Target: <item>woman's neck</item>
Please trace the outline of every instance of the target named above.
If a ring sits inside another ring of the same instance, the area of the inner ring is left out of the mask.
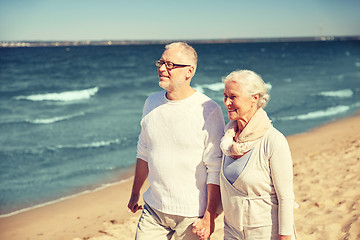
[[[237,120],[237,131],[235,131],[241,133],[251,119],[256,113],[258,109],[259,108],[252,108],[252,110],[246,115],[248,116],[245,116]]]

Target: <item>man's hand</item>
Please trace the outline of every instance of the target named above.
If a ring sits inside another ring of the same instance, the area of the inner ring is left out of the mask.
[[[132,189],[131,196],[128,205],[128,211],[134,213],[140,210],[144,208],[140,205],[138,203],[140,196],[140,190],[144,183],[148,175],[148,163],[138,157],[135,170],[135,174]]]
[[[214,229],[215,225],[214,220],[208,220],[204,218],[198,218],[193,224],[193,230],[192,230],[194,234],[198,235],[200,240],[205,240],[209,238],[210,236],[214,231]]]
[[[218,216],[216,212],[217,209],[220,201],[220,189],[219,185],[213,184],[207,184],[207,206],[203,217],[196,220],[193,224],[193,233],[199,236],[201,240],[207,240],[214,231],[215,227],[215,218]]]
[[[142,205],[139,205],[138,203],[139,199],[139,195],[131,195],[131,197],[128,204],[128,211],[131,212],[135,213],[139,210],[143,209]]]
[[[279,235],[278,239],[281,240],[291,240],[292,238],[292,236],[290,235]]]

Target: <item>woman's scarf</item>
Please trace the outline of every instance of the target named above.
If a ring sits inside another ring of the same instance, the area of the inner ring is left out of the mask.
[[[233,120],[228,123],[225,128],[225,134],[221,141],[220,146],[224,154],[233,158],[237,158],[243,155],[254,147],[256,143],[260,140],[271,126],[272,126],[271,121],[268,117],[265,111],[260,107],[255,114],[250,120],[235,141],[234,140],[237,128],[237,121]]]

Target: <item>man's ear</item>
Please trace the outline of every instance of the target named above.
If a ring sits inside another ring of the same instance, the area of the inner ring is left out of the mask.
[[[188,71],[186,73],[186,78],[188,79],[193,77],[195,73],[195,69],[194,66],[190,66],[189,68],[188,66]]]

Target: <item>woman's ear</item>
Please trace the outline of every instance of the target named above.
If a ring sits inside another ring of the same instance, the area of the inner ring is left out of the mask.
[[[257,103],[259,99],[259,94],[256,94],[252,95],[252,103],[256,103],[255,102]]]

